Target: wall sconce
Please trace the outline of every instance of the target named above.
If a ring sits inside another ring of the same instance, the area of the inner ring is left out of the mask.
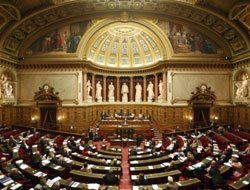
[[[33,121],[35,121],[35,117],[34,116],[30,119]]]
[[[189,117],[189,119],[191,122],[193,118],[191,117]]]
[[[218,117],[216,115],[215,120],[218,120]]]
[[[61,117],[56,118],[58,119],[59,122],[61,119]]]

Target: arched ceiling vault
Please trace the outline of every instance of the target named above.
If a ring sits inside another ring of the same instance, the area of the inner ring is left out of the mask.
[[[184,22],[190,23],[194,23],[203,30],[213,31],[225,44],[230,50],[230,56],[236,56],[244,53],[249,52],[249,37],[247,33],[230,20],[216,13],[201,7],[195,5],[173,1],[155,1],[157,0],[149,1],[110,1],[112,0],[104,1],[89,1],[71,1],[58,4],[51,6],[39,10],[27,15],[21,20],[12,24],[3,30],[0,37],[1,41],[0,42],[1,51],[18,57],[25,43],[38,32],[47,27],[66,20],[73,18],[75,19],[93,15],[106,13],[111,14],[125,10],[139,13],[147,15],[152,14],[162,17],[166,17],[175,18]]]

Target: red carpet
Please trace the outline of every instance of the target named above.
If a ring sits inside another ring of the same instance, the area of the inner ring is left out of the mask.
[[[122,148],[122,172],[123,170],[122,176],[120,180],[120,185],[119,183],[120,190],[131,190],[132,188],[130,176],[129,170],[128,155],[128,148]]]

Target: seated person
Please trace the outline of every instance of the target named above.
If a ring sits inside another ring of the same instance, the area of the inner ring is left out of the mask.
[[[179,188],[178,184],[175,182],[174,181],[172,176],[168,176],[168,182],[166,186],[168,187],[165,189],[170,190],[178,190]]]
[[[114,167],[119,167],[119,166],[118,162],[116,158],[114,158],[111,162],[111,166]]]
[[[58,160],[57,164],[70,170],[72,169],[70,165],[63,160],[65,159],[61,156]]]
[[[213,160],[211,163],[210,167],[208,168],[208,172],[209,174],[212,178],[212,180],[211,180],[209,185],[211,189],[215,189],[216,185],[219,184],[217,185],[225,184],[225,181],[222,176],[218,167],[216,163],[217,162]]]
[[[193,154],[189,151],[187,154],[187,159],[185,160],[193,163],[195,162],[195,158]]]
[[[245,150],[239,153],[241,156],[245,156],[250,155],[250,144]]]
[[[219,166],[220,165],[224,164],[227,160],[227,156],[224,154],[222,154],[220,158],[216,158],[216,162]]]
[[[138,185],[136,186],[141,185],[147,185],[147,181],[146,178],[143,173],[140,173],[138,178],[134,183],[134,185]]]
[[[29,181],[17,168],[12,168],[9,176],[10,177],[14,180],[17,181],[23,181],[25,183],[30,183],[30,179]]]
[[[47,182],[46,178],[42,178],[40,181],[40,183],[35,186],[35,190],[50,190],[49,186],[46,184],[46,180]]]
[[[92,171],[89,167],[88,169],[88,163],[86,162],[84,162],[83,167],[82,166],[81,171],[85,172],[92,173]]]
[[[233,176],[237,178],[239,178],[243,176],[244,174],[244,166],[240,163],[242,162],[239,162],[237,158],[232,158],[232,161],[231,166],[233,169]]]
[[[118,178],[114,175],[112,170],[109,170],[109,173],[104,176],[103,179],[105,185],[117,185],[118,183]]]

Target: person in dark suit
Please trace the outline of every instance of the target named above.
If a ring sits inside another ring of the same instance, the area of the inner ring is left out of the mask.
[[[142,141],[143,141],[143,137],[140,135],[139,134],[136,138],[136,143],[138,148],[140,146]]]
[[[11,169],[10,175],[9,175],[13,180],[20,181],[25,181],[23,180],[28,181],[28,179],[16,168],[12,168],[14,169]]]
[[[118,184],[118,178],[114,175],[112,170],[109,170],[109,173],[104,176],[103,179],[105,185],[113,185]]]
[[[42,160],[42,155],[40,153],[37,153],[33,154],[31,158],[31,162],[32,166],[36,169],[43,169]]]
[[[134,185],[138,185],[136,186],[141,185],[147,185],[147,181],[143,173],[140,173],[138,178],[134,183]]]
[[[9,141],[10,146],[14,147],[15,146],[19,143],[18,142],[13,136],[14,135],[11,135]]]
[[[216,163],[217,162],[213,160],[211,164],[210,168],[208,168],[208,172],[209,174],[212,178],[211,183],[210,181],[209,185],[211,189],[215,189],[217,184],[220,185],[225,183],[225,181],[222,176],[218,167]]]
[[[130,155],[133,156],[137,155],[136,149],[134,148],[133,147],[130,151]]]

